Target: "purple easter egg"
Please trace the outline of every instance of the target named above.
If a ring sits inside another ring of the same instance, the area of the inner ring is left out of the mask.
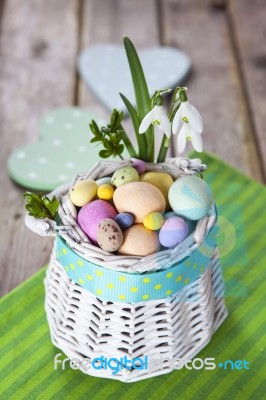
[[[173,217],[171,218],[166,220],[159,233],[159,240],[162,246],[169,248],[173,248],[178,244],[182,242],[187,236],[188,232],[188,226],[187,224],[182,218],[178,217]]]
[[[134,158],[132,158],[133,163],[132,166],[133,167],[136,169],[139,174],[141,174],[145,172],[147,167],[146,166],[146,162],[142,160]]]
[[[117,214],[116,210],[111,204],[106,201],[102,200],[95,200],[83,206],[80,210],[78,214],[78,223],[81,228],[92,242],[95,244],[97,243],[97,236],[99,225],[102,220],[106,218],[114,219]]]

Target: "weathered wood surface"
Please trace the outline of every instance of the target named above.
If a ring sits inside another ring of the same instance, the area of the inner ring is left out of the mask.
[[[0,7],[0,106],[1,140],[0,152],[1,162],[0,178],[2,194],[0,200],[0,209],[2,220],[0,231],[1,259],[1,280],[0,293],[3,295],[39,269],[49,259],[52,241],[35,236],[24,227],[22,190],[13,184],[8,177],[5,165],[8,156],[15,147],[38,140],[38,122],[43,113],[54,107],[75,104],[80,105],[107,118],[108,114],[80,80],[75,69],[77,55],[81,49],[91,44],[102,42],[120,43],[123,35],[131,36],[138,49],[159,44],[176,46],[184,50],[190,55],[193,65],[193,74],[187,83],[192,101],[203,114],[205,126],[204,136],[205,148],[214,152],[249,175],[259,180],[265,178],[266,159],[265,120],[265,29],[266,6],[263,0],[230,0],[225,8],[225,0],[103,0],[59,0],[55,1],[33,0],[5,0]]]
[[[35,272],[48,261],[51,249],[52,241],[38,237],[29,231],[24,225],[24,202],[22,198],[23,190],[14,185],[8,177],[6,167],[6,160],[11,151],[17,147],[38,140],[38,125],[41,115],[52,108],[72,103],[73,99],[75,83],[75,60],[77,52],[77,11],[76,2],[69,0],[46,1],[40,0],[9,0],[4,3],[2,11],[0,45],[0,85],[1,163],[0,176],[1,188],[0,207],[2,223],[0,229],[1,285],[0,290],[3,295]]]

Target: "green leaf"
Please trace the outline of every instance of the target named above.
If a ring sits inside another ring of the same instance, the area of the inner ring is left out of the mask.
[[[37,194],[31,193],[32,192],[27,192],[23,194],[23,195],[26,202],[25,208],[26,208],[29,214],[29,215],[33,216],[37,218],[44,218],[55,219],[58,210],[59,204],[59,202],[55,196],[51,200],[46,196],[43,197],[41,193]]]
[[[135,133],[138,144],[139,152],[139,156],[142,160],[145,156],[146,140],[145,135],[141,134],[139,134],[139,130],[140,122],[137,113],[135,109],[129,100],[121,93],[120,94],[120,95],[128,111],[131,118]]]
[[[150,111],[151,107],[151,102],[146,81],[142,67],[136,50],[132,42],[128,37],[124,37],[124,45],[126,52],[130,68],[135,94],[136,100],[137,112],[140,122],[149,111]],[[145,134],[146,140],[146,145],[143,151],[146,161],[154,162],[154,132],[153,127],[150,127]],[[148,148],[146,146],[149,141],[150,145]]]
[[[113,154],[109,152],[111,151],[106,150],[102,150],[99,152],[99,156],[103,158],[107,158],[111,156]]]

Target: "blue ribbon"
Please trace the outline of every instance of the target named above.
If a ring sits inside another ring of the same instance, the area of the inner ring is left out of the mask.
[[[90,262],[81,257],[74,252],[59,235],[56,239],[56,252],[57,258],[65,270],[70,279],[81,286],[100,299],[107,301],[118,302],[134,303],[165,298],[173,295],[198,278],[208,267],[216,245],[216,235],[218,228],[214,226],[208,233],[204,241],[198,249],[193,252],[190,256],[176,263],[170,268],[149,273],[129,273],[111,270]]]

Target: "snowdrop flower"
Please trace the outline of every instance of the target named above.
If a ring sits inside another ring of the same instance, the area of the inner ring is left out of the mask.
[[[189,123],[193,130],[198,133],[202,133],[203,129],[203,124],[201,116],[197,109],[187,100],[187,96],[185,92],[185,90],[181,90],[179,95],[181,102],[181,103],[174,117],[172,127],[173,134],[175,134],[180,130],[182,123]]]
[[[203,147],[202,144],[202,138],[201,133],[196,132],[192,127],[190,124],[185,122],[182,127],[180,132],[178,136],[178,152],[181,153],[185,150],[187,140],[188,141],[190,141],[197,152],[202,152]]]
[[[148,128],[151,124],[156,125],[162,130],[169,139],[171,135],[171,124],[166,113],[165,112],[162,105],[162,99],[158,96],[156,103],[156,104],[153,108],[143,119],[140,125],[139,129],[139,133],[142,134],[146,132]]]

